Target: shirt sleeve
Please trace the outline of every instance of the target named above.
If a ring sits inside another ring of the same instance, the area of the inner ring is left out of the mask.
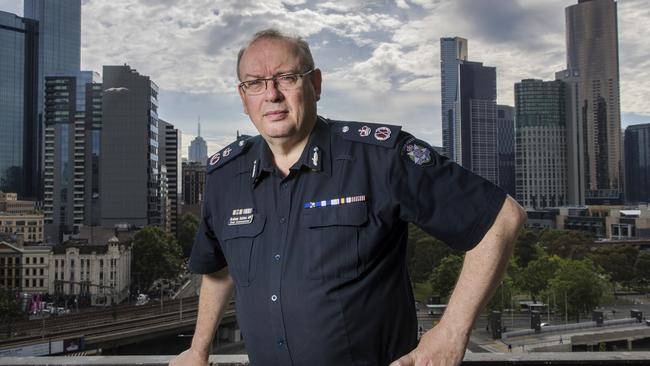
[[[188,268],[192,273],[203,274],[213,273],[227,266],[227,264],[219,242],[213,230],[211,223],[211,207],[214,203],[208,198],[209,184],[210,183],[206,182],[202,211],[202,215],[190,256]]]
[[[435,237],[443,241],[452,248],[460,250],[470,250],[480,242],[493,223],[507,195],[503,190],[489,181],[477,175],[435,152],[427,143],[406,134],[398,144],[390,167],[389,178],[392,199],[398,206],[400,219],[413,223]]]

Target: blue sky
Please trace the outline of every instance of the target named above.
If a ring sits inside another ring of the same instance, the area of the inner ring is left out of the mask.
[[[316,63],[324,72],[323,93],[319,106],[319,114],[336,119],[373,121],[399,124],[422,139],[436,145],[441,145],[439,57],[439,37],[460,36],[469,39],[469,59],[497,67],[498,103],[513,105],[513,83],[528,78],[552,80],[555,72],[565,68],[564,9],[577,0],[421,0],[329,1],[283,0],[260,1],[244,0],[82,0],[82,69],[102,72],[102,65],[127,63],[142,74],[149,75],[160,87],[160,117],[174,124],[183,131],[184,156],[191,140],[196,134],[196,123],[200,115],[203,135],[208,142],[210,154],[233,140],[237,130],[243,133],[257,134],[243,111],[236,90],[235,64],[237,51],[256,30],[272,26],[284,31],[302,36],[311,44]],[[650,40],[650,8],[645,0],[619,0],[619,50],[621,85],[622,126],[650,121]],[[22,0],[0,0],[0,10],[22,15]]]

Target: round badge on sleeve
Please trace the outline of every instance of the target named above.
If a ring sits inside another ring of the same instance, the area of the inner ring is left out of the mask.
[[[431,149],[431,147],[427,144],[414,138],[411,138],[403,145],[402,154],[405,157],[413,163],[420,166],[429,165],[433,160],[433,155]]]

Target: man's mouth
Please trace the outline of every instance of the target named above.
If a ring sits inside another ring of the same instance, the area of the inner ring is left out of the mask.
[[[264,117],[271,120],[279,120],[284,118],[288,115],[288,111],[286,110],[273,110],[275,111],[271,111],[264,113]]]

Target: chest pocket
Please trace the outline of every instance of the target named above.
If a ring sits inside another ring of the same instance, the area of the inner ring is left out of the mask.
[[[224,226],[221,237],[225,247],[225,255],[229,270],[235,282],[241,286],[248,286],[255,278],[259,250],[256,250],[255,245],[259,245],[260,235],[263,231],[266,219],[265,215],[259,214],[255,214],[252,222],[248,224]]]
[[[308,256],[306,263],[306,274],[309,279],[343,278],[354,278],[358,275],[360,263],[359,256],[359,234],[361,226],[367,222],[367,207],[365,203],[360,202],[351,204],[305,209],[301,218],[301,226],[307,229],[307,239],[305,243],[308,247],[306,251]]]

